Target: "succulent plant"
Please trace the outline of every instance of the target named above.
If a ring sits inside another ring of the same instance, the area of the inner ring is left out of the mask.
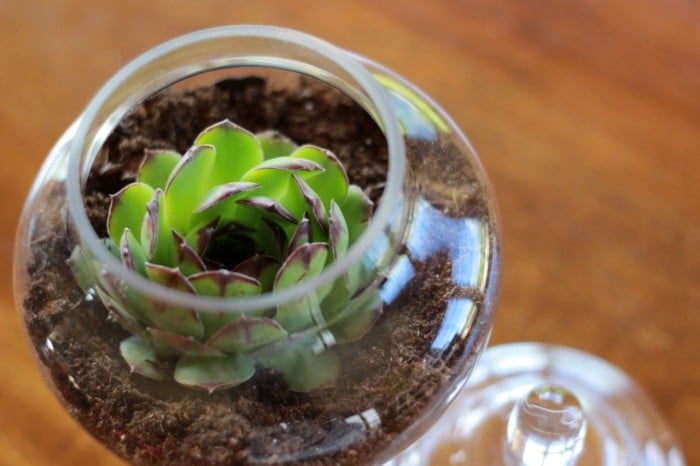
[[[256,135],[226,120],[205,129],[184,156],[170,150],[147,151],[135,181],[112,196],[107,225],[109,236],[104,243],[127,268],[158,284],[190,294],[236,298],[278,291],[320,274],[330,264],[341,259],[368,223],[373,205],[358,186],[350,185],[343,165],[332,152],[312,145],[298,146],[282,134],[270,130]],[[94,289],[112,316],[133,335],[121,343],[120,352],[133,371],[156,380],[169,379],[174,360],[174,379],[181,384],[211,391],[241,384],[253,376],[256,366],[271,368],[281,374],[293,390],[304,391],[332,384],[341,369],[332,345],[355,340],[367,333],[381,311],[381,300],[375,287],[367,286],[372,274],[361,264],[356,264],[340,279],[296,301],[279,305],[274,309],[253,309],[244,313],[229,313],[183,308],[156,302],[135,292],[108,275]],[[79,281],[85,281],[88,260],[78,247],[70,260]]]

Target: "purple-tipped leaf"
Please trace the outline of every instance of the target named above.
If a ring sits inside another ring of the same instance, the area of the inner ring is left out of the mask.
[[[275,278],[274,287],[275,290],[293,286],[303,280],[315,277],[321,273],[326,263],[328,248],[327,244],[316,242],[305,244],[291,252],[280,268]]]
[[[297,226],[289,242],[288,251],[293,251],[297,249],[304,244],[311,242],[311,228],[309,219],[306,214],[305,214]]]
[[[147,262],[145,266],[147,277],[154,282],[163,285],[168,288],[194,294],[195,290],[187,279],[178,268],[173,268]]]
[[[221,358],[210,358],[195,356],[184,356],[179,359],[176,365],[174,377],[177,382],[186,386],[205,390],[211,393],[218,389],[230,388],[244,383],[254,375],[255,369],[254,362],[250,359],[239,355]]]
[[[195,210],[196,214],[221,204],[224,201],[238,196],[239,195],[255,189],[259,188],[259,185],[255,183],[243,181],[238,181],[216,186],[205,193],[203,198]]]
[[[211,357],[224,357],[224,353],[213,347],[198,341],[193,338],[155,328],[148,328],[147,331],[150,338],[158,345],[171,348],[182,354],[194,356]]]
[[[185,239],[174,230],[172,230],[173,240],[175,245],[177,260],[177,265],[180,271],[186,276],[202,272],[206,270],[206,267],[198,255],[187,243]]]
[[[234,297],[239,297],[255,295],[260,293],[260,282],[254,278],[244,274],[223,269],[219,269],[198,273],[193,275],[188,278],[189,282],[197,294],[211,296]]]
[[[308,184],[321,198],[325,207],[329,209],[331,199],[343,200],[347,196],[349,181],[343,165],[333,153],[325,149],[311,145],[305,145],[300,147],[292,153],[291,158],[297,158],[312,161],[323,167],[324,171],[323,176],[313,173],[300,173],[300,177],[304,179]]]
[[[154,301],[144,307],[144,313],[153,326],[168,331],[186,336],[191,336],[197,339],[201,339],[204,333],[204,327],[196,311],[185,307],[169,305],[158,301]],[[145,264],[147,277],[152,281],[174,290],[195,294],[195,290],[184,275],[176,268],[172,268],[150,263]]]
[[[311,187],[302,179],[294,174],[293,178],[308,207],[307,211],[308,211],[321,229],[326,235],[328,231],[327,226],[327,215],[326,210],[321,199]]]
[[[283,219],[291,223],[297,223],[297,221],[291,213],[283,206],[273,199],[265,197],[251,197],[238,200],[236,202],[241,205],[251,207],[265,213],[270,214],[277,218]]]
[[[218,269],[204,272],[190,276],[188,279],[198,294],[205,296],[217,296],[234,298],[261,294],[261,285],[255,278],[236,272],[229,271],[225,269]],[[224,326],[241,318],[243,314],[239,312],[216,312],[205,310],[200,310],[199,315],[204,327],[206,336],[213,334]]]
[[[136,272],[142,275],[145,275],[145,269],[144,264],[147,259],[146,255],[139,241],[134,236],[128,228],[126,228],[121,240],[119,251],[122,262],[128,269]]]
[[[329,238],[334,260],[338,261],[347,254],[349,243],[349,237],[348,226],[341,210],[333,199],[330,204],[329,215]]]
[[[157,189],[152,198],[146,207],[146,214],[143,220],[143,226],[141,229],[140,241],[150,262],[166,265],[175,265],[175,246],[172,237],[170,225],[165,209],[164,194],[162,190]]]
[[[323,171],[324,169],[321,165],[313,161],[299,158],[285,157],[279,157],[268,160],[266,160],[254,168],[255,171],[264,170],[280,170],[298,172],[312,172]]]
[[[286,331],[274,320],[267,318],[262,317],[258,318],[243,318],[226,326],[219,331],[208,340],[207,344],[226,353],[251,352],[269,344],[282,340],[287,336]]]

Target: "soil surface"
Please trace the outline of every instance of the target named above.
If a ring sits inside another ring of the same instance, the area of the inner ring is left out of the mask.
[[[461,291],[452,284],[450,257],[441,253],[423,261],[411,260],[416,271],[367,336],[356,343],[340,346],[343,371],[335,387],[301,394],[289,391],[282,379],[270,371],[259,370],[252,380],[238,387],[209,395],[169,383],[151,381],[131,373],[118,352],[119,342],[129,334],[111,320],[98,299],[87,298],[74,281],[67,262],[76,240],[65,224],[65,202],[62,184],[46,187],[42,223],[55,226],[33,240],[33,259],[28,267],[29,283],[24,305],[26,323],[40,359],[59,396],[82,425],[117,454],[135,464],[202,465],[289,464],[320,465],[359,465],[371,463],[376,454],[422,415],[427,404],[446,387],[471,358],[462,357],[476,336],[477,329],[453,345],[447,358],[430,350],[450,299],[464,295],[479,305],[483,297],[472,291]],[[145,149],[174,149],[184,153],[201,130],[225,117],[253,131],[275,128],[299,143],[312,143],[333,150],[347,167],[350,181],[362,187],[376,202],[380,198],[388,166],[385,139],[373,120],[347,96],[304,78],[292,88],[275,88],[261,78],[223,80],[212,87],[160,93],[134,109],[113,132],[93,167],[87,184],[85,200],[91,221],[100,236],[106,236],[105,221],[110,195],[132,180]],[[484,214],[480,190],[466,210]],[[365,412],[364,420],[351,417]]]

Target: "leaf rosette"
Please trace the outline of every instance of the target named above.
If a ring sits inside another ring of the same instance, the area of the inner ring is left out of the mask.
[[[343,260],[350,246],[363,232],[371,215],[372,203],[358,186],[350,184],[343,165],[331,151],[312,145],[299,145],[274,130],[254,134],[226,120],[205,129],[184,155],[168,150],[147,150],[135,180],[111,197],[105,244],[128,269],[159,285],[189,294],[233,299],[278,291],[314,277],[335,261]],[[134,292],[110,276],[105,276],[96,292],[110,313],[132,335],[120,344],[120,352],[134,372],[156,380],[173,379],[183,385],[212,391],[237,385],[250,379],[258,366],[273,369],[283,376],[292,390],[303,391],[332,385],[340,370],[339,359],[332,346],[362,338],[382,311],[378,290],[368,285],[374,274],[360,263],[352,265],[342,278],[294,302],[286,302],[273,309],[255,309],[242,313],[227,313],[167,305]],[[77,278],[82,282],[91,264],[78,247],[70,260]]]

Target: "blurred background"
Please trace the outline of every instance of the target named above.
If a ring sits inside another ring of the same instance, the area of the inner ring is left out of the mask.
[[[302,30],[378,61],[412,81],[438,101],[470,138],[490,175],[501,208],[504,245],[504,263],[500,305],[491,343],[541,341],[573,346],[605,358],[632,375],[660,407],[681,440],[689,465],[700,463],[700,239],[700,3],[692,0],[543,0],[538,2],[475,0],[416,2],[381,0],[344,2],[229,0],[175,1],[0,0],[0,139],[5,147],[0,158],[0,263],[5,264],[8,278],[0,287],[0,465],[122,465],[78,427],[45,387],[22,335],[13,300],[10,275],[15,227],[29,186],[49,149],[102,84],[133,57],[172,37],[201,28],[234,23],[274,24]]]

